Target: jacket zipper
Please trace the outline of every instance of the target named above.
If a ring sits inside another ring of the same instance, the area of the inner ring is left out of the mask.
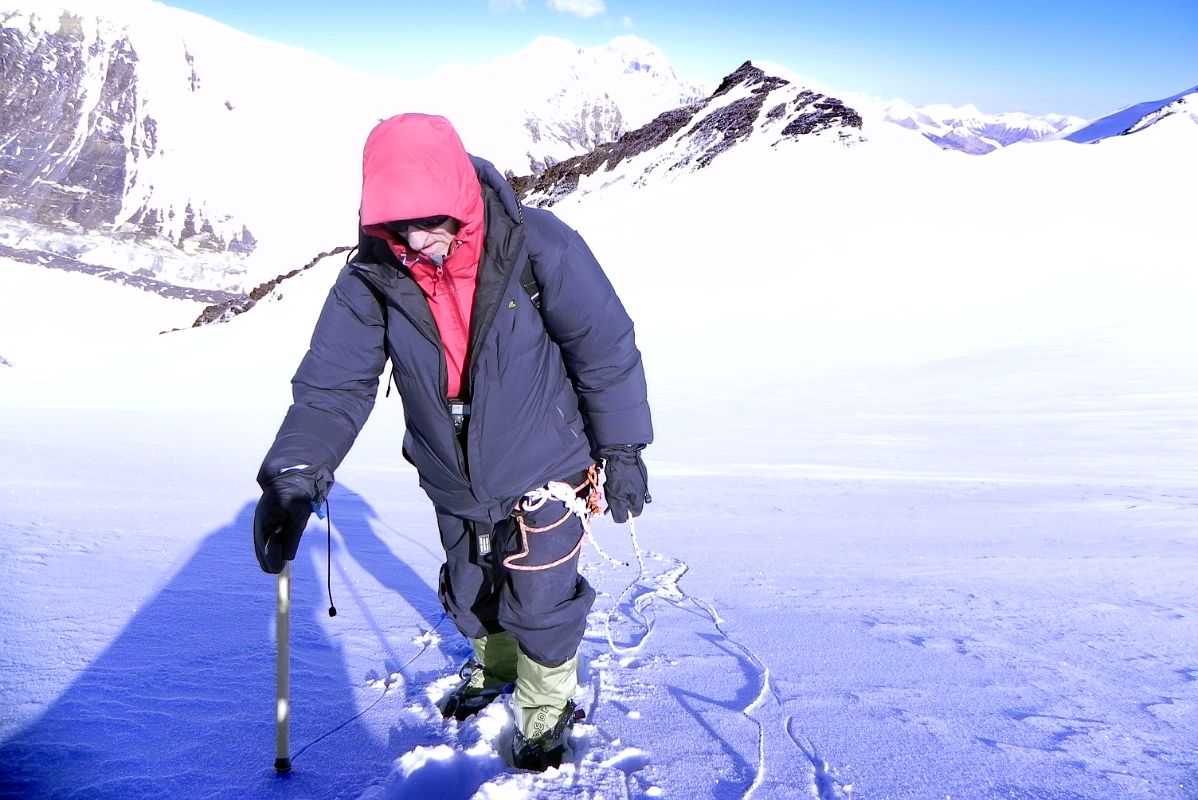
[[[456,321],[465,338],[466,344],[461,374],[459,378],[459,395],[469,388],[466,384],[469,378],[470,348],[470,333],[460,306],[456,285],[451,274],[447,272],[442,264],[437,264],[434,274],[434,295],[442,280]],[[455,428],[453,437],[458,455],[459,468],[468,483],[470,480],[466,450]],[[448,369],[448,358],[443,336],[441,338],[442,362],[444,370],[443,375],[445,379],[442,389],[448,401],[447,373]],[[446,414],[451,428],[453,428],[453,419],[446,402]],[[459,243],[455,240],[451,245],[446,258],[454,251]]]
[[[448,406],[447,383],[448,367],[444,344],[433,320],[427,325],[410,312],[403,302],[396,302],[395,306],[413,325],[416,329],[422,332],[425,338],[437,348],[440,358],[439,388],[446,422],[452,430],[453,422]],[[452,437],[458,452],[458,461],[463,477],[469,482],[465,456],[455,431]],[[361,273],[386,296],[390,296],[388,290],[376,280],[369,270],[359,269]]]

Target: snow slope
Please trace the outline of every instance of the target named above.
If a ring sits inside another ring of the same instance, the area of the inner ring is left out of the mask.
[[[1175,115],[1187,119],[1192,123],[1198,124],[1198,85],[1168,98],[1134,104],[1087,123],[1075,126],[1061,133],[1061,138],[1077,143],[1094,143],[1110,137],[1130,134],[1147,128],[1164,119]]]
[[[1193,126],[1160,126],[1089,149],[1057,141],[969,160],[920,145],[899,151],[806,140],[781,149],[751,138],[698,171],[598,188],[553,207],[586,236],[635,316],[648,371],[659,439],[647,453],[654,501],[630,530],[596,521],[597,541],[616,563],[586,549],[585,572],[600,593],[582,646],[585,722],[577,731],[574,763],[541,776],[510,771],[495,754],[511,726],[501,706],[463,725],[439,720],[431,701],[467,653],[435,599],[439,555],[430,507],[398,450],[402,419],[396,397],[382,399],[331,493],[333,619],[327,615],[325,529],[314,519],[294,566],[292,774],[274,774],[274,581],[258,571],[249,543],[257,466],[288,403],[288,382],[338,262],[331,258],[293,281],[281,296],[224,325],[159,335],[173,315],[132,288],[106,286],[103,313],[86,307],[95,283],[43,285],[3,308],[6,331],[35,331],[36,344],[0,337],[0,357],[58,359],[40,374],[0,364],[0,782],[0,796],[26,798],[681,798],[1188,800],[1198,793],[1198,605],[1192,583],[1198,564],[1198,326],[1191,305],[1198,288],[1189,210],[1152,186],[1193,151]],[[38,278],[2,262],[6,291]]]

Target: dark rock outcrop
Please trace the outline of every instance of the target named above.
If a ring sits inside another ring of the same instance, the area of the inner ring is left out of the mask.
[[[319,254],[306,264],[296,269],[261,284],[245,294],[235,295],[206,307],[192,325],[192,328],[226,322],[254,307],[258,302],[272,293],[285,281],[313,267],[323,259],[353,250],[354,246],[339,246]]]
[[[858,112],[842,103],[839,99],[830,98],[805,89],[793,102],[793,109],[790,113],[790,120],[782,132],[783,136],[794,137],[817,133],[839,127],[861,129],[863,125],[863,120]]]
[[[719,97],[727,93],[737,86],[742,84],[748,87],[755,87],[754,92],[767,94],[773,90],[789,84],[787,80],[776,77],[767,76],[765,72],[759,68],[752,65],[751,61],[746,61],[732,73],[725,77],[713,93],[712,98]]]

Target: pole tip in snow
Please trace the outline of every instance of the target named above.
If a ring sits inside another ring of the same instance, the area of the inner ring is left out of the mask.
[[[277,757],[274,763],[274,767],[276,771],[281,773],[290,772],[292,768],[290,757]]]

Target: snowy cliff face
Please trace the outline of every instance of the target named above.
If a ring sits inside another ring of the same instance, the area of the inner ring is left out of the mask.
[[[5,58],[0,61],[0,95],[3,99],[0,145],[0,230],[6,243],[26,252],[46,251],[67,259],[83,256],[126,262],[138,245],[146,255],[135,269],[147,276],[219,288],[236,283],[241,261],[257,246],[253,232],[221,198],[178,186],[168,188],[159,183],[165,169],[178,168],[179,143],[168,138],[173,123],[159,88],[147,82],[136,29],[107,20],[39,3],[36,11],[7,13],[0,36]],[[197,92],[199,81],[193,59],[179,40],[173,61],[155,61],[158,84],[173,85],[181,98]],[[199,270],[189,257],[203,255],[206,267]]]
[[[559,163],[535,175],[513,179],[513,184],[530,205],[549,206],[576,191],[588,192],[622,179],[642,183],[651,172],[698,171],[732,148],[751,139],[774,147],[813,137],[848,146],[865,141],[861,133],[863,122],[859,113],[837,99],[769,74],[747,61],[725,78],[710,98],[663,113],[648,124],[628,133],[613,143],[600,146],[590,154]]]
[[[469,149],[511,172],[526,172],[590,150],[701,93],[700,88],[678,79],[658,49],[641,40],[624,36],[603,47],[581,48],[559,40],[543,40],[493,66],[458,70],[460,79],[479,88],[480,101],[465,108],[445,97],[442,74],[419,83],[360,75],[314,55],[249,36],[202,17],[148,0],[21,0],[18,11],[0,12],[0,240],[6,258],[116,278],[117,272],[134,276],[139,287],[181,286],[238,293],[309,261],[315,254],[354,240],[362,141],[378,120],[406,111],[446,114],[456,125]]]
[[[5,99],[5,146],[0,153],[0,185],[5,191],[4,210],[15,217],[50,225],[67,223],[87,228],[114,224],[121,209],[129,174],[128,163],[152,156],[157,147],[154,119],[148,116],[137,117],[136,54],[126,36],[104,42],[87,36],[80,18],[64,14],[58,21],[58,30],[39,31],[37,17],[29,18],[29,28],[6,27],[0,31],[0,44],[7,56],[0,63],[0,83]]]
[[[1081,123],[1081,118],[1063,115],[1035,116],[1019,112],[987,114],[971,105],[958,108],[946,105],[933,105],[918,107],[899,101],[883,105],[882,112],[886,121],[920,133],[928,140],[946,150],[954,150],[973,155],[982,155],[1019,142],[1034,142],[1053,137],[1061,131]]]

